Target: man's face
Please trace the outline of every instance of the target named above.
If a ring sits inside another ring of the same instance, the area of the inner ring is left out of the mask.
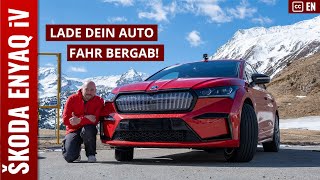
[[[85,101],[87,101],[94,97],[96,94],[96,87],[94,83],[90,82],[90,83],[85,84],[82,89],[82,94]]]

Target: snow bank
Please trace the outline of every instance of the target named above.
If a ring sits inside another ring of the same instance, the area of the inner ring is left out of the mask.
[[[280,119],[280,129],[299,129],[316,130],[320,130],[320,116],[307,116],[309,117],[304,117],[288,119]]]

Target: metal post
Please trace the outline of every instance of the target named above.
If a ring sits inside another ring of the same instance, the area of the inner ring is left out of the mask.
[[[60,98],[61,84],[61,53],[59,53],[58,52],[57,57],[58,63],[57,61],[58,67],[58,77],[57,81],[58,79],[57,96],[57,117],[58,115],[57,119],[58,123],[57,121],[57,144],[60,144],[60,112],[61,102]]]
[[[56,129],[55,134],[57,138],[57,144],[60,144],[60,112],[61,102],[60,98],[61,84],[61,53],[39,53],[39,55],[41,55],[56,56],[57,58],[57,93],[57,103],[56,105],[46,106],[38,106],[38,108],[45,108],[47,109],[56,108],[57,117],[56,122]],[[40,117],[40,114],[39,115]]]

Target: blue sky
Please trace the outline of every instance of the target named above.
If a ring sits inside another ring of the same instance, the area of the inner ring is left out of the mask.
[[[150,0],[152,1],[140,0],[57,0],[53,1],[39,0],[39,52],[62,52],[62,72],[68,76],[82,78],[95,76],[114,75],[121,74],[132,67],[138,71],[147,73],[150,75],[162,68],[173,64],[194,61],[202,59],[202,53],[214,54],[218,48],[227,42],[237,30],[250,28],[260,26],[266,27],[292,24],[299,21],[314,18],[316,14],[311,15],[303,14],[288,14],[288,0],[190,0],[170,1]],[[45,41],[45,24],[158,24],[159,32],[157,42],[49,42]],[[83,43],[116,44],[164,44],[165,50],[165,60],[162,62],[67,62],[66,51],[67,44],[85,44]],[[40,57],[39,66],[46,66],[56,63],[51,59]]]

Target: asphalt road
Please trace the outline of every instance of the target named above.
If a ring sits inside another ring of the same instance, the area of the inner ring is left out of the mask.
[[[311,180],[320,179],[320,146],[306,147],[297,146],[291,147],[282,147],[279,153],[267,153],[263,152],[262,148],[258,148],[255,158],[250,163],[229,163],[224,160],[222,152],[208,153],[203,151],[187,149],[135,149],[134,161],[128,163],[118,162],[114,159],[114,150],[101,150],[97,151],[98,163],[88,163],[83,150],[82,153],[82,161],[78,163],[66,163],[62,157],[61,152],[53,151],[43,151],[39,152],[39,179],[77,180],[120,179],[170,179],[174,180],[183,179],[247,179],[313,179]]]

